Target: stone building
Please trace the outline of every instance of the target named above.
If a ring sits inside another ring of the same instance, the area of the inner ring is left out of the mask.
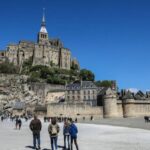
[[[22,40],[17,44],[10,44],[7,46],[7,50],[1,51],[0,52],[0,62],[5,61],[3,60],[8,60],[16,65],[20,66],[21,67],[24,61],[27,60],[31,59],[32,61],[32,65],[45,65],[51,67],[55,67],[69,70],[71,66],[72,62],[72,60],[71,53],[69,49],[64,47],[62,42],[58,39],[55,39],[49,38],[49,35],[47,31],[46,26],[45,15],[43,14],[42,22],[41,24],[41,28],[37,36],[37,42],[34,42]]]
[[[66,86],[65,99],[68,102],[83,102],[92,106],[96,106],[97,104],[97,93],[98,89],[96,85],[91,81],[82,81],[80,82],[75,82],[71,84],[69,84]]]

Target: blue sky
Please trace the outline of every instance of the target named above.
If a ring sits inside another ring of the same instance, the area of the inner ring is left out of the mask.
[[[116,80],[120,88],[136,88],[144,90],[150,89],[150,70],[149,72],[150,64],[150,0],[1,0],[0,3],[0,49],[5,49],[8,43],[16,43],[20,40],[29,40],[36,41],[37,35],[40,29],[40,25],[42,16],[42,8],[46,7],[46,18],[47,28],[50,38],[60,38],[64,43],[65,47],[70,48],[72,53],[79,61],[82,68],[86,68],[92,70],[95,74],[97,80],[111,79]]]

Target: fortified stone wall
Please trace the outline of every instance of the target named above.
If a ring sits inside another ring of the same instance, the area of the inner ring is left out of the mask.
[[[86,117],[86,118],[91,116],[98,117],[98,118],[103,117],[103,107],[92,107],[88,105],[86,105],[82,103],[63,103],[57,104],[59,103],[55,103],[51,104],[48,104],[47,109],[47,116],[58,116],[73,117],[73,118],[78,117],[78,118],[82,117]]]
[[[116,106],[117,104],[117,114],[115,113],[117,115],[114,115],[115,109],[113,100],[112,99],[111,106],[110,104],[108,109],[108,105],[104,105],[103,108],[104,106],[104,117],[106,118],[123,117],[127,118],[128,117],[137,117],[146,116],[146,115],[150,116],[150,100],[137,100],[129,99],[124,101],[118,100]]]
[[[117,107],[118,117],[123,117],[123,110],[122,101],[118,100],[117,103]]]
[[[124,117],[138,117],[148,115],[150,115],[150,101],[148,100],[137,100],[130,99],[126,100],[123,104],[123,113]]]

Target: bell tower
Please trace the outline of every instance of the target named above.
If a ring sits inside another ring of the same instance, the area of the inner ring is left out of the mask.
[[[38,37],[37,42],[40,44],[44,44],[42,45],[47,44],[48,44],[49,41],[48,34],[46,27],[45,14],[45,9],[43,9],[43,14],[41,26],[40,32],[38,33]]]

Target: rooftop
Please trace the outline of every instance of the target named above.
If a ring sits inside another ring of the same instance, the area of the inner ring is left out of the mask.
[[[97,86],[93,83],[95,82],[89,81],[82,81],[80,82],[75,82],[71,84],[68,84],[66,87],[67,90],[75,90],[88,89],[97,89]]]

